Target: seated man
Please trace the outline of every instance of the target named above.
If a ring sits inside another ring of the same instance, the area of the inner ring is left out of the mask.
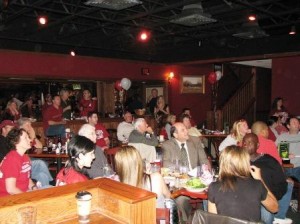
[[[105,176],[104,175],[104,166],[108,163],[103,151],[97,144],[94,153],[95,155],[95,159],[91,165],[91,167],[89,168],[83,168],[84,172],[92,179]],[[89,124],[84,124],[80,129],[78,133],[78,135],[83,136],[89,139],[93,142],[96,143],[96,136],[95,127]]]
[[[133,122],[133,118],[132,114],[128,111],[126,112],[125,112],[123,116],[124,120],[124,121],[119,124],[117,128],[117,137],[119,141],[124,142],[128,142],[129,137],[130,133],[134,130],[134,127],[132,123]]]
[[[210,165],[199,138],[195,139],[187,134],[188,132],[185,126],[180,122],[176,122],[171,128],[171,133],[172,139],[166,141],[162,143],[163,159],[163,163],[165,167],[169,167],[173,165],[173,160],[181,160],[182,163],[187,164],[189,171],[203,164],[207,164],[210,170]],[[178,207],[182,213],[182,218],[184,222],[188,221],[189,216],[191,215],[192,207],[189,202],[190,198],[183,196],[179,196],[176,200]]]
[[[208,139],[204,137],[199,137],[202,135],[198,130],[196,127],[192,127],[191,122],[190,116],[187,114],[182,114],[180,117],[179,121],[183,123],[186,128],[187,128],[189,136],[192,136],[199,139],[203,143],[201,143],[203,148],[209,148],[210,150],[211,151],[207,153],[212,155],[208,155],[211,156],[216,159],[216,153],[215,148],[213,144],[210,145],[210,149],[209,147],[208,143]]]
[[[269,134],[269,130],[267,125],[264,122],[258,121],[254,123],[253,124],[251,128],[252,133],[256,134],[258,138],[259,142],[259,146],[257,150],[257,153],[261,153],[268,154],[277,160],[280,165],[282,165],[282,160],[279,155],[278,150],[275,144],[275,142],[269,139],[268,138]]]
[[[32,169],[31,174],[31,178],[36,180],[40,182],[42,187],[46,187],[50,185],[50,181],[54,180],[53,179],[49,171],[48,166],[46,162],[40,159],[32,159],[31,157]],[[31,142],[31,146],[34,147],[37,153],[42,153],[42,143],[36,138],[36,134],[32,126],[31,121],[29,118],[23,117],[17,121],[19,128],[20,128],[24,129],[28,134],[29,138]]]
[[[300,180],[300,149],[299,151],[300,145],[300,132],[299,134],[300,126],[299,121],[296,117],[292,117],[287,120],[287,127],[290,131],[280,134],[276,140],[276,144],[277,146],[282,142],[290,143],[289,144],[289,158],[292,164],[294,164],[294,168],[286,169],[286,175],[292,177],[296,178],[299,182]]]
[[[156,146],[159,144],[158,140],[151,127],[149,126],[148,125],[144,118],[139,118],[135,120],[134,125],[134,130],[130,133],[129,138],[129,143],[141,143],[152,146]]]
[[[87,115],[87,122],[94,127],[95,127],[96,137],[96,145],[100,147],[103,150],[109,148],[110,141],[109,139],[109,135],[105,127],[100,123],[98,123],[98,117],[97,112],[88,112]]]
[[[268,211],[262,206],[261,209],[261,218],[264,223],[269,224],[292,223],[291,219],[286,218],[286,214],[289,207],[290,202],[292,193],[293,186],[289,187],[286,180],[285,175],[280,164],[271,155],[259,153],[257,152],[259,145],[259,143],[257,135],[253,133],[249,133],[244,136],[243,141],[243,147],[247,150],[250,155],[251,164],[259,168],[260,168],[262,177],[266,185],[276,198],[278,201],[279,206],[279,210],[274,219],[274,215]],[[277,215],[281,215],[277,219]]]
[[[56,95],[53,97],[52,104],[44,111],[43,116],[43,126],[45,133],[46,136],[61,136],[61,137],[65,135],[65,128],[64,124],[66,124],[66,122],[63,118],[63,110],[60,105],[61,104],[61,100],[60,96]]]

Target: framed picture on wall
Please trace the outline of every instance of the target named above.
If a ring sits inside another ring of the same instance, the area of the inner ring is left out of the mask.
[[[150,98],[152,89],[156,89],[158,92],[158,96],[161,95],[165,96],[164,95],[164,87],[160,86],[155,86],[151,87],[146,87],[145,92],[146,96],[145,101],[145,103],[147,103],[149,98]]]
[[[205,92],[205,75],[199,76],[190,76],[182,75],[180,85],[181,93],[200,93],[204,94]]]

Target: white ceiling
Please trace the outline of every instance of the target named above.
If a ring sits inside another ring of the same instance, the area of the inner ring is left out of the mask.
[[[258,60],[246,61],[233,62],[233,63],[245,65],[259,67],[267,68],[272,69],[272,59],[266,59],[262,60]]]

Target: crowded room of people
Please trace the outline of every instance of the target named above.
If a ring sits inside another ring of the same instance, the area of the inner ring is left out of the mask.
[[[0,223],[39,224],[49,223],[174,224],[233,224],[237,223],[292,224],[300,223],[300,107],[297,103],[300,96],[298,68],[300,61],[300,22],[300,2],[296,0],[260,1],[219,1],[197,0],[183,1],[121,0],[115,1],[88,0],[84,1],[0,1],[1,32],[0,53]]]

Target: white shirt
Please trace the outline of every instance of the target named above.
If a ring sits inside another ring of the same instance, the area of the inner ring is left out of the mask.
[[[227,146],[236,145],[237,145],[237,140],[232,137],[232,135],[228,135],[221,143],[219,147],[219,152],[223,151]]]
[[[129,123],[124,121],[120,123],[117,128],[117,136],[118,140],[123,142],[124,141],[128,141],[130,133],[134,130],[134,127],[132,123]]]

